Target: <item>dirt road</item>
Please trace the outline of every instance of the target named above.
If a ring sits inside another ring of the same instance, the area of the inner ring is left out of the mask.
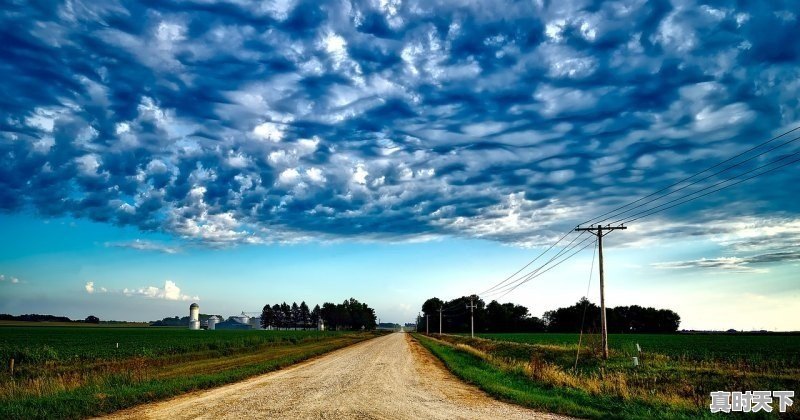
[[[188,394],[167,401],[145,405],[117,413],[110,417],[114,419],[149,418],[168,419],[207,418],[292,418],[338,419],[343,418],[374,419],[499,419],[564,418],[559,416],[537,412],[494,400],[476,388],[465,384],[448,372],[441,363],[404,333],[394,333],[336,351],[322,357],[281,370],[215,389]]]

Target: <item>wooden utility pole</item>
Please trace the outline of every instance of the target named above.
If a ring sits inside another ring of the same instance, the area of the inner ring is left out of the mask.
[[[426,334],[429,334],[429,316],[430,315],[426,314]]]
[[[442,316],[443,308],[444,307],[440,306],[439,313],[439,335],[443,334],[442,333]]]
[[[473,302],[473,301],[472,297],[470,300],[470,304],[466,306],[469,310],[470,308],[471,318],[471,337],[474,338],[474,308],[476,307]]]
[[[606,310],[604,296],[604,274],[603,263],[602,240],[605,231],[623,230],[628,228],[624,226],[604,226],[598,225],[595,227],[582,228],[578,227],[574,229],[577,231],[587,231],[597,236],[598,240],[599,267],[600,287],[601,317],[602,340],[603,352],[603,358],[607,360],[608,358],[608,344],[607,327]]]

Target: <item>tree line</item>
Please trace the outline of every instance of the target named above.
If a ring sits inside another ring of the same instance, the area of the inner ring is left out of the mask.
[[[487,304],[478,296],[465,296],[449,301],[443,301],[435,297],[427,300],[422,306],[422,315],[418,320],[417,331],[428,331],[434,333],[439,331],[439,309],[444,308],[441,319],[443,332],[470,332],[470,304],[474,304],[474,323],[476,332],[580,332],[582,327],[584,332],[600,331],[600,308],[584,298],[571,306],[545,312],[542,318],[532,316],[527,307],[511,303],[500,303],[494,300]],[[610,333],[667,333],[677,331],[680,323],[680,316],[671,310],[648,308],[634,305],[607,308],[607,322]]]
[[[88,317],[83,320],[73,320],[65,316],[60,316],[37,314],[25,314],[16,316],[9,314],[0,314],[0,320],[5,321],[15,321],[38,322],[70,322],[87,323],[100,324],[100,319],[93,315],[86,316]]]
[[[316,328],[321,319],[327,330],[374,330],[377,324],[376,312],[365,303],[360,303],[355,299],[351,298],[340,304],[326,302],[322,306],[316,305],[312,310],[304,301],[299,304],[295,303],[289,305],[285,302],[278,304],[264,306],[261,315],[261,328],[294,329],[303,329]]]
[[[606,312],[608,333],[670,333],[678,330],[680,323],[680,316],[672,310],[633,305],[607,308]],[[582,323],[584,331],[600,331],[601,313],[600,307],[590,302],[586,298],[582,298],[575,305],[546,312],[543,317],[549,331],[556,332],[573,332],[580,331]]]

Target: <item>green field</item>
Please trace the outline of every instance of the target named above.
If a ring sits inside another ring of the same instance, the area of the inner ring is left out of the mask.
[[[374,333],[298,331],[195,331],[173,328],[56,327],[2,326],[0,330],[0,362],[3,368],[0,374],[0,419],[31,418],[80,418],[107,413],[141,403],[170,397],[185,392],[217,386],[263,373],[373,337]],[[13,357],[15,365],[14,375],[10,373],[9,362]]]
[[[644,353],[658,353],[674,358],[700,361],[709,360],[721,361],[725,360],[800,366],[800,334],[664,334],[609,334],[609,349],[621,355],[637,356],[637,342]],[[516,342],[529,344],[552,345],[577,348],[579,334],[541,333],[499,333],[495,334],[478,334],[479,337],[495,340]],[[596,336],[584,335],[586,341],[597,340]]]
[[[599,335],[584,335],[579,357],[576,365],[578,334],[535,333],[531,334],[480,334],[480,338],[473,339],[463,335],[426,336],[415,333],[416,338],[457,375],[499,398],[536,408],[580,417],[599,418],[687,418],[712,417],[708,409],[710,391],[791,390],[800,396],[800,335],[694,334],[653,334],[609,335],[610,357],[608,361],[601,360],[601,344]],[[771,414],[749,414],[748,418],[773,418],[778,416],[776,410]],[[800,405],[796,403],[785,416],[800,416]],[[640,364],[634,368],[632,356],[638,356]],[[642,347],[642,353],[637,352],[636,343]]]

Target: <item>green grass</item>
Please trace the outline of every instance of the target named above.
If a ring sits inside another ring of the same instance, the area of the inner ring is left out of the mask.
[[[376,336],[370,333],[298,331],[191,331],[184,329],[154,328],[0,327],[0,350],[3,365],[7,366],[9,356],[18,356],[14,378],[5,370],[0,376],[0,419],[60,418],[81,418],[108,413],[138,404],[166,398],[189,391],[214,387],[280,368]]]
[[[668,351],[677,348],[673,343],[684,340],[684,336],[662,335],[625,337],[634,348],[638,341],[646,351],[640,355],[642,363],[638,368],[633,368],[625,342],[611,337],[612,348],[610,361],[602,362],[595,336],[587,337],[577,369],[574,369],[577,337],[565,334],[492,334],[491,340],[444,334],[440,340],[415,334],[416,338],[458,376],[478,386],[496,397],[534,408],[581,417],[598,418],[688,418],[709,417],[710,390],[800,390],[800,368],[792,351],[793,341],[766,340],[772,347],[757,341],[771,336],[720,336],[731,349],[721,347],[717,342],[703,348],[702,343],[714,340],[693,340],[691,351]],[[646,350],[658,346],[665,349],[663,354]],[[749,414],[748,418],[770,417],[764,413]],[[797,416],[800,412],[795,406],[786,415]],[[748,353],[746,349],[752,345],[753,350]]]
[[[531,381],[523,372],[499,369],[484,359],[468,352],[439,341],[414,333],[415,338],[445,364],[454,374],[467,382],[475,385],[496,398],[544,411],[586,418],[692,418],[692,412],[664,414],[665,407],[641,402],[627,403],[620,399],[602,395],[597,396],[578,389],[562,389]]]

